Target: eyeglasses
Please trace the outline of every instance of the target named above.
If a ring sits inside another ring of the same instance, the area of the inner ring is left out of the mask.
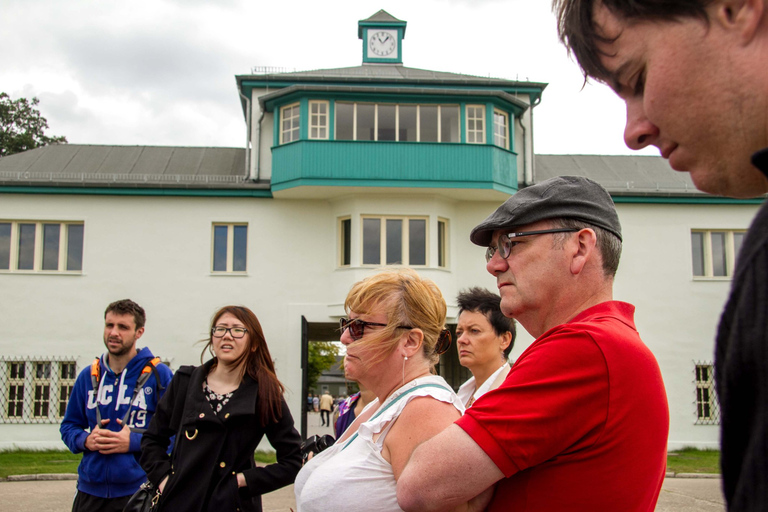
[[[213,337],[220,338],[224,336],[228,330],[232,337],[236,339],[243,338],[248,331],[247,329],[240,327],[227,328],[222,326],[216,326],[211,329],[211,333]]]
[[[349,333],[353,340],[358,340],[363,337],[365,328],[367,326],[375,326],[386,327],[387,324],[368,322],[356,319],[341,318],[339,322],[340,324],[340,329],[342,333],[345,329],[349,328]],[[413,329],[412,327],[402,325],[396,328]]]
[[[516,244],[511,240],[518,237],[545,234],[568,232],[576,232],[580,230],[577,228],[558,228],[556,229],[552,229],[523,232],[516,232],[499,235],[496,246],[489,246],[486,251],[486,262],[490,261],[494,255],[498,250],[502,258],[504,259],[508,258],[511,252],[511,248]]]

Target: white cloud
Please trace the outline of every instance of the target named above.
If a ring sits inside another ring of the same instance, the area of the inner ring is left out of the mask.
[[[550,83],[535,111],[535,146],[539,153],[631,153],[622,143],[623,105],[607,88],[590,84],[581,91],[582,77],[556,37],[554,17],[547,1],[509,0],[390,0],[386,5],[368,0],[345,0],[323,3],[300,0],[286,2],[146,0],[119,3],[78,0],[6,0],[0,20],[0,46],[15,49],[0,56],[4,79],[1,87],[14,97],[37,95],[41,100],[40,109],[49,122],[51,134],[64,135],[73,143],[244,146],[245,127],[234,75],[249,74],[252,66],[276,66],[299,70],[354,66],[361,64],[361,42],[357,38],[357,22],[382,9],[408,23],[403,55],[406,66],[445,71]]]

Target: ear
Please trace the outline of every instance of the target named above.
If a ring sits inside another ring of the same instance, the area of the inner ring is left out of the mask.
[[[510,331],[506,331],[501,337],[501,339],[500,348],[502,352],[507,349],[507,348],[510,344],[512,340],[512,334]]]
[[[138,329],[137,328],[136,333],[135,340],[138,340],[143,334],[145,329],[146,328],[142,327]]]
[[[423,341],[423,331],[420,329],[411,329],[404,341],[402,349],[403,351],[403,356],[411,357],[420,351],[422,347]]]
[[[595,248],[596,242],[596,234],[592,229],[584,228],[579,231],[575,237],[572,237],[567,246],[571,249],[571,259],[570,270],[573,275],[577,275],[581,273],[589,261],[597,256]]]
[[[721,0],[713,4],[709,12],[711,20],[718,23],[724,28],[728,30],[736,30],[743,45],[749,43],[754,39],[761,24],[765,23],[764,17],[766,8],[765,4],[765,0]]]

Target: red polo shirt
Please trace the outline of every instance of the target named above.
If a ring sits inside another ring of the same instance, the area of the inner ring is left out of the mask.
[[[653,511],[662,485],[666,466],[666,450],[669,426],[669,411],[662,377],[654,356],[641,340],[634,326],[634,306],[612,300],[587,309],[570,321],[543,334],[517,359],[503,385],[479,398],[457,422],[490,457],[506,477],[499,482],[489,511]]]

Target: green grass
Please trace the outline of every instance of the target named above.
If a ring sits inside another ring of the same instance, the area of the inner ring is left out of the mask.
[[[720,473],[720,452],[717,450],[700,450],[692,448],[683,448],[683,449],[669,452],[667,459],[667,470],[676,473]]]
[[[50,473],[76,473],[82,454],[73,454],[67,451],[8,451],[0,453],[0,479],[12,475]],[[668,453],[667,470],[677,473],[720,473],[719,460],[720,452],[715,450],[700,450],[688,448]],[[256,451],[255,458],[257,462],[268,464],[276,461],[275,452]]]
[[[4,479],[10,475],[18,475],[52,473],[77,473],[77,467],[83,454],[73,454],[68,451],[52,451],[0,451],[0,479]],[[267,464],[276,462],[276,456],[274,452],[257,451],[254,459],[258,462]]]
[[[78,465],[82,457],[82,454],[75,455],[68,451],[52,451],[8,451],[0,452],[0,478],[5,478],[10,475],[34,474],[49,473],[76,473]]]

